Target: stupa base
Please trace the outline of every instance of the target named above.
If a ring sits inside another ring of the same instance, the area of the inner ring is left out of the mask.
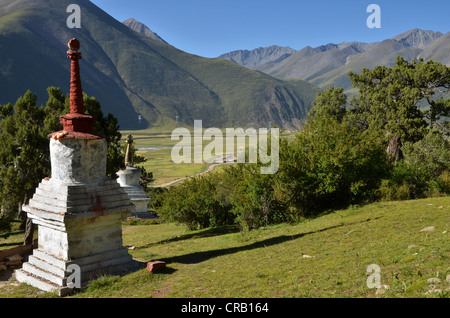
[[[22,268],[15,271],[15,277],[19,282],[28,284],[32,286],[47,292],[55,292],[59,296],[64,296],[73,292],[75,287],[85,287],[90,281],[104,275],[122,275],[140,269],[139,262],[133,260],[125,248],[107,252],[100,254],[82,258],[75,261],[65,261],[57,258],[38,249],[34,250],[28,261],[23,264]],[[71,275],[76,275],[77,271],[81,275],[77,277]],[[78,267],[70,267],[75,264]],[[75,285],[79,283],[79,286]]]
[[[69,184],[54,179],[42,180],[29,204],[23,207],[29,217],[38,227],[38,247],[20,269],[16,271],[16,278],[19,282],[26,283],[45,291],[56,291],[60,297],[72,291],[71,283],[86,285],[88,281],[103,275],[112,275],[130,272],[139,268],[139,263],[133,260],[127,249],[123,246],[121,222],[129,216],[133,207],[124,191],[116,181],[106,178],[97,182],[86,184]]]

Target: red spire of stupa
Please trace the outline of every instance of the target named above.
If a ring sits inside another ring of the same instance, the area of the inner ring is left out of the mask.
[[[70,98],[70,113],[75,114],[84,114],[85,110],[84,106],[83,95],[81,84],[80,70],[79,65],[79,61],[82,57],[80,52],[77,51],[80,49],[80,43],[75,37],[68,42],[69,51],[67,53],[69,59],[71,59],[71,75]]]
[[[81,53],[77,51],[80,49],[80,43],[75,37],[69,41],[68,45],[69,49],[67,53],[69,59],[71,59],[71,73],[70,96],[70,113],[60,117],[63,125],[63,131],[57,133],[53,133],[52,137],[58,139],[66,136],[80,139],[89,138],[87,139],[99,137],[93,133],[93,127],[95,122],[95,118],[84,113],[85,111],[81,81],[79,62],[81,58]]]

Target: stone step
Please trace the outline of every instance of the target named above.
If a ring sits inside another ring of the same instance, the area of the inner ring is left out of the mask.
[[[81,281],[84,282],[104,274],[107,275],[114,274],[127,269],[128,265],[134,262],[131,255],[126,255],[119,258],[112,259],[104,261],[97,263],[88,264],[81,267]]]
[[[125,192],[130,198],[133,197],[145,198],[150,200],[150,199],[146,193],[141,188],[127,187],[123,187],[123,188]]]
[[[81,283],[85,283],[93,278],[97,277],[104,274],[108,275],[137,268],[138,263],[132,259],[131,255],[127,254],[126,248],[125,250],[124,248],[125,254],[121,256],[116,256],[111,259],[104,259],[100,261],[83,265],[79,264],[81,278],[80,276]],[[58,287],[65,287],[67,283],[67,278],[73,273],[66,272],[54,266],[34,257],[31,261],[23,264],[22,271],[26,272],[27,274]],[[55,273],[55,271],[59,271],[59,273]]]
[[[45,263],[42,267],[44,269],[46,264],[55,268],[59,268],[53,272],[58,275],[62,274],[64,275],[69,265],[74,264],[78,265],[82,269],[87,271],[91,271],[94,267],[101,263],[107,266],[118,264],[126,261],[130,261],[132,258],[127,249],[125,248],[120,248],[120,249],[104,252],[100,254],[96,254],[88,256],[83,257],[79,259],[73,259],[69,261],[65,261],[57,258],[38,249],[33,250],[33,255],[29,257],[29,261],[33,264],[37,264],[33,261],[35,259],[39,260]],[[49,268],[48,271],[52,273],[52,269]]]
[[[123,190],[127,193],[142,193],[146,195],[145,191],[142,191],[144,190],[138,188],[124,187]]]
[[[125,193],[119,188],[115,187],[107,190],[100,188],[92,189],[87,192],[79,194],[59,194],[45,189],[40,187],[37,187],[35,194],[48,199],[55,200],[55,202],[76,202],[81,200],[90,199],[95,193],[95,196],[100,196],[104,197],[113,196]]]
[[[40,268],[58,277],[64,278],[66,275],[66,267],[64,263],[62,267],[60,267],[55,264],[47,262],[44,260],[37,257],[33,255],[31,255],[30,257],[29,255],[28,263],[38,268]]]
[[[34,287],[47,292],[56,292],[60,296],[64,296],[72,292],[74,289],[67,287],[62,287],[55,284],[42,278],[34,276],[33,274],[29,273],[22,269],[15,270],[15,277],[19,282],[28,284]]]
[[[89,198],[82,199],[78,201],[66,202],[58,200],[46,198],[37,194],[35,194],[28,204],[30,207],[45,211],[56,213],[73,213],[88,212],[97,208],[100,207],[104,210],[117,207],[129,205],[129,196],[125,193],[118,193],[118,194],[104,197],[100,196],[92,200]]]
[[[97,263],[102,262],[105,260],[124,257],[125,256],[129,256],[131,257],[128,253],[127,249],[123,248],[121,248],[121,249],[104,252],[100,254],[96,254],[84,257],[79,259],[73,259],[71,262],[80,266],[86,266],[88,265]]]
[[[47,180],[46,179],[42,180],[39,186],[42,189],[56,194],[57,195],[64,195],[68,196],[77,195],[82,195],[90,192],[96,189],[102,189],[105,191],[116,189],[121,187],[116,180],[106,178],[100,182],[90,183],[62,183],[51,179]]]
[[[41,182],[36,190],[36,193],[44,197],[62,201],[73,200],[78,200],[83,199],[87,197],[91,197],[93,194],[106,197],[109,195],[114,195],[119,193],[123,193],[123,191],[119,184],[115,181],[111,179],[111,182],[104,184],[98,184],[94,185],[82,184],[75,186],[61,185]]]
[[[30,201],[29,205],[33,207],[40,208],[42,209],[43,205],[44,204],[48,206],[55,207],[55,209],[46,209],[49,210],[57,210],[58,212],[65,209],[66,212],[71,213],[72,211],[89,210],[90,207],[95,206],[100,204],[105,207],[114,206],[120,205],[120,202],[129,200],[128,194],[124,193],[116,192],[106,196],[95,193],[94,196],[89,196],[75,200],[69,200],[67,201],[49,198],[36,193]]]
[[[142,190],[136,189],[132,189],[124,188],[126,194],[127,193],[128,195],[132,194],[130,195],[141,195],[147,197],[148,197],[146,193]]]
[[[60,277],[56,275],[34,265],[28,262],[22,265],[22,269],[27,272],[33,275],[43,279],[61,287],[65,286],[66,282],[66,278],[64,276]]]
[[[131,200],[135,200],[146,201],[146,200],[150,202],[151,201],[149,197],[145,195],[137,194],[128,194],[128,198]]]
[[[66,270],[68,265],[69,263],[70,265],[71,261],[67,261],[54,257],[55,256],[49,254],[42,251],[38,248],[33,250],[33,256],[42,260],[46,262],[47,263],[52,264],[57,267]]]

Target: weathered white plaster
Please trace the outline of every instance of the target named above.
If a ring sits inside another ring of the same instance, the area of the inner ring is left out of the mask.
[[[106,175],[107,143],[105,139],[88,140],[72,139],[67,139],[63,138],[58,140],[50,139],[51,167],[52,178],[68,183],[79,182],[83,183],[95,181],[104,178]]]
[[[139,186],[140,177],[141,175],[141,171],[139,168],[127,166],[125,170],[122,170],[117,173],[118,175],[118,180],[117,180],[121,186]]]
[[[144,217],[152,215],[148,210],[148,205],[151,201],[139,183],[141,174],[141,170],[138,168],[130,166],[127,166],[125,170],[118,171],[118,180],[117,180],[129,197],[131,201],[134,206],[132,213],[133,216]]]

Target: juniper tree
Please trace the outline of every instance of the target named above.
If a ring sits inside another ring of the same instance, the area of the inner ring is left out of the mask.
[[[316,98],[313,103],[313,108],[310,110],[309,115],[310,119],[315,120],[319,120],[322,118],[335,118],[338,122],[342,122],[342,121],[347,112],[346,107],[347,101],[347,97],[344,93],[343,88],[339,88],[329,87],[323,92],[319,92]]]
[[[20,206],[30,198],[39,182],[43,177],[48,176],[50,172],[48,139],[47,134],[51,132],[49,127],[50,121],[46,120],[46,113],[43,107],[38,107],[36,104],[37,97],[28,90],[23,97],[19,98],[15,105],[12,108],[10,104],[0,107],[2,116],[0,124],[0,204],[2,211],[3,217],[10,216],[15,217],[14,213],[20,212]]]
[[[444,117],[450,115],[450,100],[442,98],[436,99],[436,93],[444,93],[450,90],[450,68],[434,61],[424,62],[422,58],[417,61],[407,62],[401,57],[397,57],[394,67],[377,66],[373,70],[363,69],[361,74],[349,73],[353,86],[359,90],[359,96],[351,100],[355,122],[362,130],[382,136],[388,144],[387,150],[396,161],[402,157],[401,148],[407,142],[415,142],[421,140],[430,128],[438,128],[442,131],[448,133],[448,125]]]

